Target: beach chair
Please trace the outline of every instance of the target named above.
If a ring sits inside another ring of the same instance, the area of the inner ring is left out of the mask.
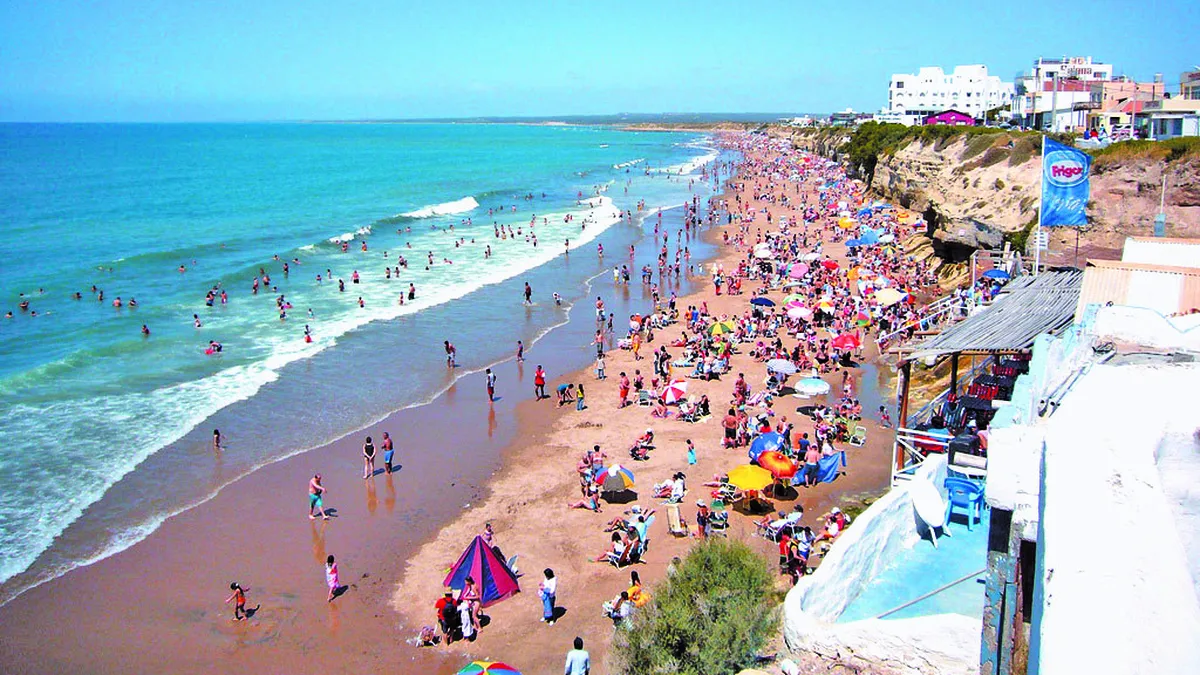
[[[633,546],[626,546],[619,557],[610,552],[607,555],[608,562],[618,569],[630,564],[634,555]]]
[[[714,512],[710,517],[709,523],[712,534],[717,534],[728,537],[729,519],[729,515],[727,511]]]
[[[638,391],[638,395],[637,404],[640,406],[651,406],[653,403],[653,397],[650,391],[645,389],[643,389]]]
[[[679,504],[670,504],[666,506],[667,512],[669,533],[677,537],[687,537],[689,534],[685,521],[682,516]]]
[[[862,424],[856,421],[850,430],[849,433],[848,443],[852,446],[857,447],[864,447],[866,440],[866,429]]]

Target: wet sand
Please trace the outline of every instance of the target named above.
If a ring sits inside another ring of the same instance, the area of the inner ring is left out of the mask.
[[[721,450],[719,418],[732,391],[734,374],[713,382],[692,381],[691,393],[709,393],[716,416],[700,425],[651,419],[649,407],[616,408],[616,375],[640,367],[648,380],[653,369],[648,359],[634,364],[629,352],[610,351],[607,382],[597,382],[590,369],[555,379],[564,362],[579,363],[580,335],[590,335],[589,307],[572,311],[572,330],[556,331],[528,352],[523,369],[510,360],[497,367],[501,399],[489,407],[481,374],[469,375],[428,406],[405,410],[325,447],[267,466],[228,487],[210,502],[168,520],[140,544],[25,593],[0,610],[0,660],[11,673],[208,673],[213,671],[454,673],[472,657],[505,660],[528,672],[556,672],[575,635],[584,637],[598,672],[604,672],[612,631],[599,606],[628,585],[629,571],[586,561],[605,548],[603,524],[629,506],[605,504],[604,514],[565,509],[566,502],[580,498],[574,463],[594,443],[638,474],[639,503],[649,507],[648,487],[679,469],[688,473],[690,493],[682,511],[694,527],[695,499],[709,497],[702,482],[745,461],[745,449]],[[446,570],[488,520],[496,527],[496,542],[508,556],[518,555],[524,592],[487,610],[491,620],[476,642],[420,649],[406,643],[422,624],[434,624],[433,609]],[[848,475],[798,494],[812,518],[847,496],[881,491],[888,479],[888,436],[868,421],[868,446],[848,449]],[[683,555],[693,540],[672,538],[660,509],[645,564],[635,567],[650,587],[662,577],[672,556]],[[556,409],[553,400],[532,401],[532,371],[539,361],[551,372],[550,392],[561,381],[586,383],[588,410]],[[386,429],[396,439],[399,473],[363,481],[360,448],[364,435],[379,439]],[[536,588],[544,567],[554,568],[560,579],[559,603],[567,611],[555,626],[543,625]],[[334,518],[328,522],[307,520],[306,484],[313,472],[323,473]],[[710,288],[679,300],[680,308],[705,300],[715,314],[742,312],[750,296],[714,297]],[[250,589],[248,607],[259,609],[249,621],[233,623],[231,606],[222,604],[234,579]],[[746,540],[773,560],[776,546],[754,535],[750,516],[732,514],[729,537]],[[347,593],[327,604],[322,564],[327,553],[336,555]],[[647,426],[655,428],[658,446],[648,462],[630,462],[626,449]],[[733,360],[732,373],[745,372],[753,385],[761,383],[762,367],[743,353]],[[792,411],[806,402],[784,397],[775,407],[805,431],[812,425]],[[699,464],[687,467],[682,442],[689,437],[697,444]],[[669,329],[644,348],[644,354],[678,334]],[[725,249],[720,255],[729,270],[743,254]],[[597,290],[608,299],[624,292],[601,283]]]

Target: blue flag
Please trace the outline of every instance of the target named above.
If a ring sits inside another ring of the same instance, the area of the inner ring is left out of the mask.
[[[1087,225],[1086,208],[1090,192],[1090,174],[1091,158],[1087,153],[1046,138],[1043,145],[1041,210],[1040,217],[1042,226],[1078,226]]]

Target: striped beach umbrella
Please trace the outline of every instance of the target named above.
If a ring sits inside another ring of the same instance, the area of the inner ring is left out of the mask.
[[[736,328],[736,324],[732,321],[721,321],[713,324],[710,328],[710,333],[713,335],[720,335],[735,332]]]
[[[520,671],[502,662],[480,661],[474,661],[458,671],[457,675],[521,675]]]
[[[661,399],[664,404],[669,405],[677,403],[686,397],[688,381],[684,380],[673,380],[665,386],[660,395]]]
[[[781,300],[785,305],[789,305],[794,302],[798,302],[802,304],[806,299],[805,295],[797,294],[793,293],[786,296]]]
[[[614,464],[604,468],[596,475],[594,481],[602,486],[602,490],[608,492],[624,490],[633,487],[635,483],[633,472],[626,468],[618,464]]]

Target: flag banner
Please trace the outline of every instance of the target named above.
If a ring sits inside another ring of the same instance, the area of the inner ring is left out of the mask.
[[[1044,137],[1042,167],[1040,221],[1041,226],[1087,226],[1086,207],[1090,192],[1090,176],[1091,158],[1087,153]]]

